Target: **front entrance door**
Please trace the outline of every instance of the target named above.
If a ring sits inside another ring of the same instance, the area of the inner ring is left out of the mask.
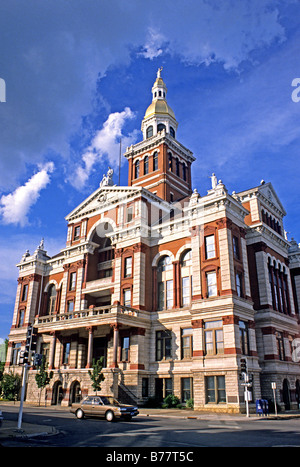
[[[72,385],[70,391],[70,405],[73,403],[79,403],[81,399],[81,392],[80,383],[77,381],[75,381]]]
[[[285,405],[285,410],[290,410],[290,396],[289,385],[287,380],[286,378],[283,382],[283,401]]]
[[[104,357],[103,366],[104,367],[106,367],[107,347],[107,341],[106,337],[95,337],[93,341],[93,360],[94,358],[96,362],[98,360],[102,357]]]
[[[61,405],[61,404],[63,397],[63,390],[62,383],[59,381],[58,381],[54,384],[53,388],[52,399],[52,405]]]

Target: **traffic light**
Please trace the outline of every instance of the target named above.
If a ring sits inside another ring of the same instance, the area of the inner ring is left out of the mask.
[[[37,343],[37,328],[32,328],[31,340],[31,344],[30,349],[33,353],[34,352],[36,351]]]
[[[247,373],[247,360],[246,358],[242,358],[240,361],[241,365],[241,372],[243,373]]]
[[[22,365],[24,362],[25,364],[24,359],[25,352],[21,350],[19,353],[18,362],[19,365]]]
[[[37,343],[37,328],[34,328],[30,325],[29,324],[27,331],[25,346],[25,349],[22,351],[20,351],[19,360],[19,364],[21,364],[28,363],[31,352],[35,354]]]

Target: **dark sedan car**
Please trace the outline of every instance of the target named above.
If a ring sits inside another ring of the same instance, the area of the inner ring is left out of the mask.
[[[82,402],[72,404],[70,411],[75,414],[77,418],[81,419],[85,417],[94,416],[104,417],[108,421],[112,421],[115,419],[122,418],[127,420],[131,420],[133,416],[137,416],[139,412],[137,407],[128,405],[121,404],[117,400],[110,396],[104,396],[87,396],[80,401]]]

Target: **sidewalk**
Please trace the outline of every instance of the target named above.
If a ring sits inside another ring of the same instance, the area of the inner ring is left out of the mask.
[[[214,420],[231,420],[240,421],[269,420],[295,418],[300,418],[300,410],[281,413],[280,412],[276,417],[274,413],[264,417],[252,413],[248,419],[245,414],[235,414],[208,412],[193,410],[165,409],[139,408],[139,413],[138,417],[157,417],[189,419]],[[22,422],[21,430],[17,430],[17,420],[15,421],[5,420],[5,406],[10,406],[14,403],[6,402],[0,402],[0,407],[4,415],[4,419],[0,428],[0,447],[1,445],[1,439],[18,438],[30,438],[40,436],[49,436],[57,434],[58,432],[55,428],[51,426],[34,424]],[[52,406],[43,407],[40,409],[52,409],[64,411],[69,413],[70,407]],[[26,412],[26,407],[40,408],[37,406],[24,403],[24,412]],[[15,403],[16,408],[20,406]]]

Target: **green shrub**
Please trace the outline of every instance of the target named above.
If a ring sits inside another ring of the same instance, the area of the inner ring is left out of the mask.
[[[172,394],[170,394],[164,399],[162,407],[165,408],[177,408],[181,406],[181,405],[180,401],[178,397]]]
[[[186,407],[192,409],[194,408],[194,401],[191,397],[191,399],[188,399],[186,402]]]

